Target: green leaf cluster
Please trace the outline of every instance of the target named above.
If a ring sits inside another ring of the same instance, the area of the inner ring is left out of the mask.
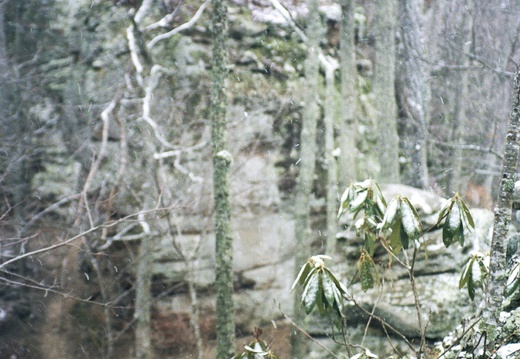
[[[303,306],[305,310],[306,314],[310,314],[317,307],[321,315],[332,312],[338,315],[338,317],[343,317],[343,296],[348,293],[346,288],[324,264],[324,259],[330,259],[330,257],[322,255],[318,255],[310,258],[302,267],[291,289],[292,290],[298,284],[303,285],[303,292],[301,300]]]
[[[355,227],[359,234],[364,234],[364,249],[372,256],[374,252],[375,242],[377,238],[378,226],[382,219],[386,208],[386,202],[379,186],[374,180],[369,179],[362,182],[353,183],[346,189],[341,198],[341,202],[338,214],[338,218],[347,212],[353,214],[354,221],[362,212],[364,216],[355,221]]]
[[[422,234],[421,225],[417,211],[407,198],[402,196],[395,196],[389,204],[384,216],[383,220],[380,225],[382,231],[385,232],[389,229],[391,230],[387,238],[392,253],[396,254],[402,249],[408,249],[410,242],[415,242],[418,246],[418,241]]]
[[[352,183],[344,192],[340,201],[340,207],[338,213],[338,218],[348,211],[349,213],[353,213],[355,219],[361,211],[365,211],[365,217],[371,217],[382,218],[384,212],[386,208],[386,202],[379,186],[373,179],[368,179],[362,182]]]
[[[475,227],[473,219],[468,208],[459,196],[457,192],[454,197],[448,201],[448,202],[439,213],[437,224],[440,224],[444,219],[443,231],[442,236],[445,246],[448,247],[455,242],[459,242],[461,246],[464,246],[464,229],[469,227],[473,228]]]
[[[464,267],[459,281],[459,290],[466,286],[467,288],[469,297],[474,301],[475,292],[475,288],[479,287],[483,287],[486,278],[489,272],[488,264],[486,262],[487,257],[483,254],[479,252],[473,254]],[[480,271],[475,273],[474,267],[476,262],[479,270]]]

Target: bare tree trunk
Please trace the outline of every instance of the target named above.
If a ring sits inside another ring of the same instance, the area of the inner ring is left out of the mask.
[[[337,213],[338,201],[338,168],[334,154],[334,146],[335,142],[334,135],[334,103],[335,93],[334,76],[337,66],[329,62],[326,70],[326,91],[324,103],[325,109],[324,121],[325,127],[325,152],[327,167],[327,204],[326,208],[327,224],[326,254],[333,256],[336,251]]]
[[[504,298],[505,285],[508,277],[506,269],[506,253],[509,225],[512,213],[512,199],[516,180],[517,182],[517,165],[519,154],[520,106],[520,67],[518,67],[514,79],[513,101],[510,116],[506,138],[506,145],[504,151],[503,165],[498,197],[494,213],[495,213],[493,235],[491,245],[490,274],[487,286],[486,299],[486,305],[484,309],[484,318],[488,324],[496,325]]]
[[[210,112],[212,127],[213,157],[213,170],[215,213],[216,267],[216,307],[217,329],[217,359],[228,359],[234,355],[235,343],[235,335],[233,295],[233,256],[231,224],[231,209],[228,172],[232,160],[231,155],[227,150],[226,127],[226,108],[227,104],[225,91],[226,67],[227,58],[225,45],[227,22],[227,0],[213,0],[212,21],[211,19],[213,48],[212,69],[211,105]]]
[[[376,61],[374,72],[373,87],[373,92],[375,96],[375,106],[378,117],[377,129],[378,135],[378,151],[380,166],[379,180],[383,183],[400,183],[399,162],[399,147],[397,129],[397,115],[395,91],[395,25],[396,21],[394,1],[390,0],[378,0],[374,2],[376,11],[373,24],[374,28]]]
[[[307,45],[308,50],[305,71],[306,77],[305,82],[306,86],[305,103],[300,141],[300,169],[296,191],[295,206],[295,238],[296,242],[295,269],[295,276],[310,254],[310,243],[309,204],[312,191],[316,157],[316,127],[319,116],[318,99],[319,63],[319,46],[322,35],[322,30],[319,13],[319,4],[317,0],[308,0],[309,16],[308,21],[309,25],[307,33],[308,38]],[[295,333],[291,339],[293,350],[293,358],[297,359],[306,358],[305,339],[301,333]],[[295,289],[294,320],[300,326],[304,320],[305,314],[301,305],[301,297],[302,293],[301,289]]]
[[[400,38],[400,44],[398,48],[399,64],[398,81],[401,90],[398,94],[400,114],[403,118],[403,129],[401,139],[403,152],[411,163],[403,168],[403,179],[405,183],[418,188],[427,188],[429,183],[427,161],[427,136],[429,120],[429,112],[430,92],[428,80],[429,72],[426,60],[427,56],[422,27],[423,21],[418,2],[414,0],[399,0]]]
[[[153,260],[152,253],[154,247],[152,234],[148,225],[141,216],[140,220],[141,226],[145,235],[142,239],[140,244],[135,283],[135,303],[134,318],[136,322],[135,327],[135,359],[148,359],[152,358],[152,344],[151,339],[152,335],[151,322],[151,307],[153,302],[151,292]]]
[[[462,176],[463,150],[461,147],[464,143],[464,134],[466,131],[467,122],[464,102],[467,98],[468,88],[468,75],[467,71],[461,70],[456,70],[452,75],[454,86],[454,92],[452,114],[450,123],[452,124],[452,132],[450,140],[451,143],[460,146],[453,146],[450,150],[449,154],[451,161],[451,167],[448,173],[446,191],[447,195],[451,195],[456,192],[461,192],[464,190]],[[470,30],[471,24],[467,1],[465,1],[464,6],[460,6],[460,19],[459,32],[455,35],[454,44],[455,50],[453,54],[456,66],[462,67],[469,65],[469,62],[463,54],[467,49],[466,43],[470,38]]]
[[[357,93],[356,88],[357,76],[355,42],[354,44],[355,33],[354,14],[355,0],[341,0],[341,6],[342,16],[340,30],[340,50],[341,92],[341,110],[342,114],[339,127],[340,135],[340,147],[341,151],[339,165],[339,184],[340,188],[345,188],[353,181],[357,180],[356,155],[357,151],[355,142],[356,136],[356,122],[355,118],[357,107]]]

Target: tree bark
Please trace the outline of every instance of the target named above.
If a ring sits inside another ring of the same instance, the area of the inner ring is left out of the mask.
[[[400,183],[399,162],[399,147],[397,129],[397,117],[395,90],[395,27],[396,19],[395,14],[394,1],[390,0],[377,0],[375,3],[375,16],[373,26],[374,27],[376,64],[374,69],[373,90],[375,97],[375,106],[378,118],[377,126],[378,138],[378,151],[380,166],[379,181],[383,183]]]
[[[517,165],[519,154],[520,106],[520,65],[517,69],[514,80],[513,100],[506,138],[499,193],[494,213],[494,224],[492,241],[491,243],[490,274],[487,287],[486,298],[486,305],[484,309],[484,318],[488,324],[496,325],[497,323],[504,297],[504,290],[507,279],[506,262],[507,237],[512,213],[512,199],[517,178]]]
[[[153,238],[147,223],[141,219],[141,223],[145,234],[140,244],[135,283],[135,302],[134,319],[136,320],[135,331],[135,359],[148,359],[152,358],[152,344],[151,339],[152,335],[151,326],[151,310],[152,302],[151,287],[152,279],[153,257],[152,255],[154,246]]]
[[[458,146],[452,147],[449,152],[449,157],[451,161],[451,167],[447,177],[446,193],[450,196],[456,192],[463,192],[462,168],[463,158],[463,149],[461,148],[464,143],[464,135],[466,132],[466,108],[464,102],[467,98],[468,88],[468,72],[463,70],[456,70],[450,74],[454,84],[453,90],[455,95],[453,98],[453,105],[451,118],[452,130],[450,142]],[[470,30],[471,26],[470,15],[467,10],[469,5],[466,0],[460,8],[460,21],[458,33],[455,35],[454,44],[455,50],[452,55],[456,66],[464,67],[469,65],[468,59],[461,54],[467,50],[466,42],[470,39]]]
[[[356,123],[355,118],[357,107],[357,93],[356,88],[357,76],[355,42],[355,31],[354,16],[355,0],[341,0],[341,7],[342,15],[340,29],[340,51],[341,91],[341,107],[342,113],[341,122],[339,128],[340,138],[339,183],[340,188],[344,189],[352,182],[357,181],[356,155],[357,151],[355,142],[356,136]]]
[[[334,75],[337,68],[334,64],[330,64],[326,69],[326,91],[324,104],[325,108],[324,125],[325,123],[325,149],[327,168],[327,210],[326,208],[327,221],[326,254],[332,256],[336,251],[337,214],[338,203],[338,168],[334,154],[334,146],[335,142],[334,129],[334,102],[335,94]]]
[[[424,22],[417,1],[413,0],[399,0],[400,38],[400,44],[398,48],[399,62],[398,80],[400,90],[398,94],[400,111],[403,120],[402,124],[401,147],[410,164],[403,168],[403,179],[406,184],[419,188],[427,188],[429,183],[428,177],[427,154],[427,136],[429,120],[429,112],[430,92],[428,80],[429,72],[426,60],[427,56],[421,24]]]
[[[319,12],[319,4],[317,0],[308,0],[309,13],[307,34],[308,38],[307,45],[308,52],[305,67],[305,84],[306,88],[305,97],[305,104],[300,141],[300,170],[296,189],[295,208],[295,242],[296,247],[295,264],[295,277],[310,254],[310,239],[309,208],[310,198],[312,191],[316,157],[316,131],[317,121],[319,117],[318,98],[319,64],[319,44],[323,34]],[[295,333],[291,339],[293,350],[293,358],[297,359],[306,358],[305,339],[301,333]],[[294,321],[300,326],[306,317],[301,304],[301,288],[297,287],[294,292]]]
[[[227,104],[225,91],[226,67],[227,58],[225,45],[227,22],[227,5],[226,0],[212,0],[213,8],[211,21],[213,46],[212,51],[212,70],[211,105],[210,112],[212,128],[214,197],[215,211],[216,269],[216,308],[217,330],[217,359],[228,359],[234,355],[235,339],[235,331],[233,306],[233,256],[231,222],[231,205],[230,201],[228,172],[232,160],[231,155],[227,150],[226,127],[226,108]]]

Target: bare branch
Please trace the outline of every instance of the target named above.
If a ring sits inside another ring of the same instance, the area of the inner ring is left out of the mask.
[[[103,120],[102,140],[98,155],[91,167],[83,188],[82,195],[78,207],[78,211],[75,223],[74,222],[75,227],[78,224],[83,211],[83,204],[88,212],[91,228],[93,225],[93,221],[88,204],[87,195],[93,180],[105,155],[108,139],[110,114],[116,109],[119,104],[122,93],[119,91],[114,98],[101,114],[102,122]]]
[[[192,18],[187,22],[181,25],[166,33],[158,35],[155,37],[148,43],[147,48],[150,49],[158,42],[169,38],[180,32],[185,30],[193,26],[199,19],[207,6],[210,2],[210,0],[206,0],[200,7]]]
[[[469,145],[457,144],[447,143],[431,139],[429,139],[429,142],[435,144],[445,147],[452,148],[458,148],[467,150],[483,152],[492,154],[501,160],[503,159],[503,155],[494,150],[490,147],[488,148],[475,145]]]
[[[155,0],[144,0],[138,10],[134,17],[134,22],[135,20],[136,24],[140,24],[143,19],[147,16],[151,9]]]
[[[182,5],[183,1],[181,0],[176,6],[174,10],[170,13],[163,17],[163,18],[156,22],[146,26],[143,30],[148,31],[161,27],[165,27],[169,25],[175,16],[178,12],[181,5]]]
[[[166,211],[172,209],[169,207],[165,208],[158,208],[150,210],[146,210],[135,213],[109,223],[105,223],[101,225],[95,226],[74,236],[70,238],[55,244],[42,248],[29,252],[23,254],[11,259],[4,262],[0,264],[0,271],[8,265],[15,262],[27,257],[42,253],[67,245],[80,238],[88,234],[100,229],[113,227],[132,218],[137,217],[141,214],[156,213],[154,212]]]

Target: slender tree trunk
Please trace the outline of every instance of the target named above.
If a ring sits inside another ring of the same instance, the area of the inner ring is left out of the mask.
[[[308,40],[307,44],[308,52],[305,67],[305,84],[306,88],[305,103],[300,141],[300,169],[296,191],[295,206],[295,238],[296,242],[295,261],[295,276],[310,254],[310,242],[309,203],[312,191],[316,157],[316,128],[319,115],[318,100],[319,62],[319,45],[322,34],[322,29],[319,14],[319,4],[317,0],[308,0],[309,16],[308,20],[309,26],[307,30]],[[305,339],[301,333],[297,333],[292,336],[293,358],[297,359],[306,358]],[[301,305],[302,288],[295,288],[294,319],[297,324],[301,325],[305,318],[305,314]]]
[[[141,217],[141,223],[145,237],[141,240],[137,265],[135,284],[135,302],[134,319],[136,320],[135,329],[135,359],[148,359],[152,358],[152,347],[151,338],[152,334],[151,327],[151,308],[152,300],[151,289],[153,261],[152,253],[154,246],[154,242],[148,225]]]
[[[512,199],[516,180],[517,182],[517,165],[519,153],[520,107],[520,67],[518,67],[514,79],[513,101],[510,116],[506,138],[502,171],[498,197],[494,213],[495,213],[494,225],[491,246],[490,273],[487,287],[486,298],[486,305],[484,309],[484,318],[488,324],[496,325],[504,298],[505,285],[507,280],[506,261],[506,253],[509,225],[512,213]]]
[[[340,140],[339,181],[340,188],[346,188],[350,183],[357,180],[356,155],[357,151],[355,142],[356,136],[356,126],[355,118],[357,106],[357,94],[356,90],[357,74],[356,62],[354,14],[355,0],[341,0],[341,8],[342,14],[340,32],[340,60],[341,82],[341,110],[342,114],[339,128]]]
[[[334,75],[337,68],[334,64],[329,63],[326,69],[326,91],[324,104],[325,108],[324,122],[325,126],[325,149],[327,168],[327,207],[326,211],[327,221],[326,254],[333,256],[336,251],[337,213],[338,203],[338,168],[334,154],[334,146],[335,142],[334,133],[334,104],[335,92]]]
[[[456,70],[451,76],[454,86],[454,93],[452,115],[450,116],[452,125],[452,132],[450,142],[456,145],[464,145],[464,134],[466,131],[467,122],[464,102],[467,98],[468,88],[468,75],[467,71],[461,70]],[[458,32],[455,36],[454,45],[456,49],[453,54],[455,65],[461,67],[470,65],[466,57],[461,54],[467,50],[467,46],[465,45],[470,38],[470,30],[471,24],[468,9],[469,4],[466,0],[460,8],[460,24],[458,28]],[[463,156],[463,151],[461,146],[455,146],[450,149],[449,154],[451,161],[451,167],[448,173],[446,192],[449,196],[456,192],[463,192],[462,170]]]
[[[427,135],[429,120],[429,114],[430,90],[428,80],[429,72],[426,60],[427,56],[423,33],[421,26],[424,21],[417,0],[399,0],[400,38],[400,44],[398,51],[400,61],[398,81],[401,90],[398,96],[400,100],[400,112],[403,117],[402,145],[403,151],[411,163],[403,169],[403,179],[405,183],[418,188],[427,188],[429,183],[427,161]]]
[[[378,135],[378,151],[380,166],[379,180],[383,183],[400,183],[399,164],[399,147],[397,129],[397,116],[395,92],[395,25],[396,21],[394,1],[390,0],[375,0],[375,18],[373,24],[374,28],[376,61],[374,72],[373,87],[373,92],[375,96],[375,106],[378,117],[377,129]]]
[[[212,38],[213,44],[211,102],[210,112],[212,127],[213,159],[213,170],[215,213],[216,259],[216,307],[217,329],[217,359],[227,359],[233,356],[235,344],[235,333],[233,305],[233,260],[231,222],[231,206],[230,201],[228,172],[232,160],[231,155],[227,150],[226,127],[226,104],[225,86],[227,57],[225,44],[227,23],[227,5],[226,0],[213,0],[213,7],[211,23],[212,27]]]

